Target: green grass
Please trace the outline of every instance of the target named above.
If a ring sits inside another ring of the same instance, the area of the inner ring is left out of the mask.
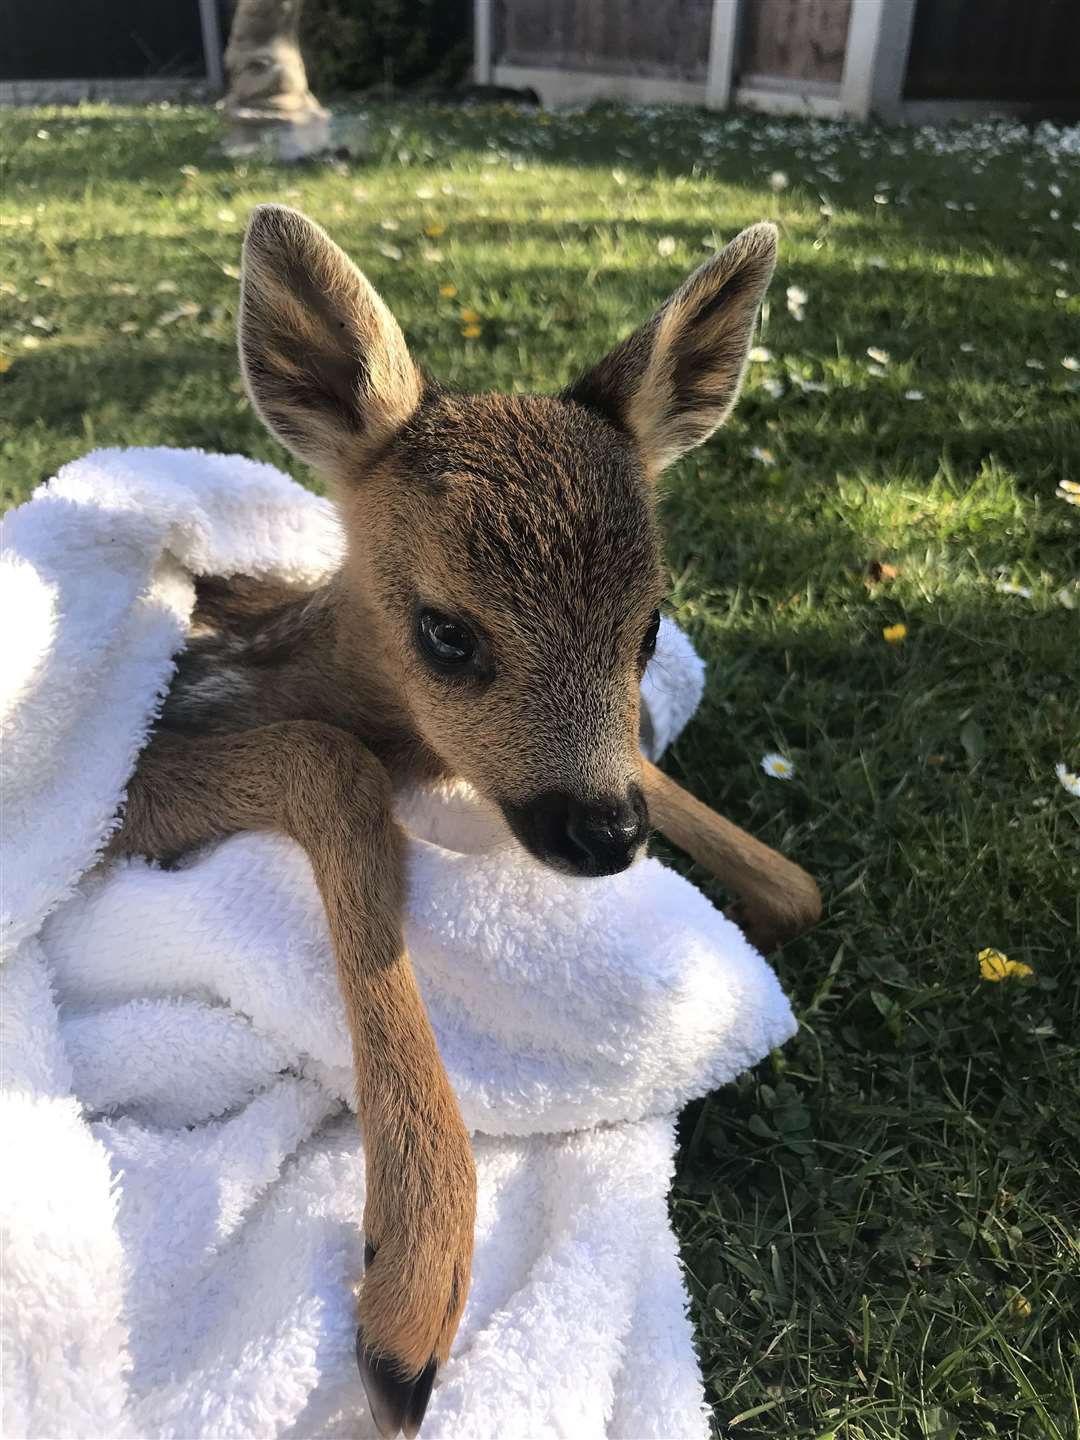
[[[1080,513],[1054,494],[1061,479],[1080,481],[1080,377],[1060,362],[1080,352],[1080,158],[1015,131],[958,132],[937,154],[931,137],[663,111],[537,118],[508,111],[442,112],[400,108],[375,115],[369,161],[286,172],[220,158],[214,117],[200,110],[24,112],[4,115],[2,270],[8,368],[0,378],[0,477],[9,503],[90,446],[156,443],[244,451],[299,470],[263,432],[242,397],[234,356],[235,268],[244,216],[254,201],[286,198],[328,225],[385,292],[422,359],[448,383],[467,388],[553,389],[646,313],[714,243],[764,215],[780,223],[783,253],[760,337],[774,358],[756,365],[729,427],[670,474],[665,501],[671,606],[711,664],[706,703],[669,761],[697,793],[806,865],[822,882],[827,915],[817,931],[776,959],[802,1025],[793,1044],[684,1116],[674,1207],[718,1432],[750,1437],[1079,1437],[1080,1423],[1080,806],[1054,778],[1055,764],[1080,769],[1080,607]],[[1029,980],[981,981],[976,953],[987,945],[1033,967]],[[797,763],[791,783],[765,778],[757,761],[776,748]],[[787,314],[785,287],[808,291],[804,321]],[[480,338],[463,337],[462,308],[479,314]],[[890,353],[882,375],[869,371],[868,346]],[[907,640],[886,644],[883,627],[905,622]]]

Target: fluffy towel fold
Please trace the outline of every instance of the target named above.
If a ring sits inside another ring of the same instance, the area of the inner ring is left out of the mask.
[[[362,1268],[363,1155],[350,1103],[349,1046],[321,907],[305,855],[282,836],[238,835],[167,872],[141,861],[95,866],[184,638],[193,603],[192,573],[270,573],[313,582],[335,565],[342,547],[331,507],[270,467],[232,456],[160,449],[99,452],[71,465],[6,520],[0,583],[4,744],[3,948],[4,1434],[37,1437],[266,1437],[374,1434],[355,1367],[352,1288]],[[706,1437],[708,1425],[665,1199],[673,1159],[673,1114],[685,1101],[729,1080],[793,1033],[793,1016],[767,963],[690,884],[652,859],[612,879],[576,881],[542,869],[511,842],[503,823],[462,787],[401,797],[400,814],[412,837],[406,935],[447,1069],[476,1143],[480,1208],[473,1287],[452,1359],[435,1388],[423,1434],[435,1437]],[[701,664],[682,634],[666,622],[644,687],[650,750],[660,753],[701,697]]]

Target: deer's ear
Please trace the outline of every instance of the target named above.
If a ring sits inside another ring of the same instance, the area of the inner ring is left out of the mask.
[[[656,314],[567,390],[566,397],[604,414],[612,423],[632,436],[650,469],[657,471],[704,440],[724,421],[738,397],[759,306],[776,264],[777,232],[772,224],[762,222],[743,231],[726,248],[694,272]]]
[[[271,431],[301,458],[343,480],[388,440],[416,409],[423,385],[395,319],[367,279],[322,229],[297,212],[285,207],[264,204],[253,211],[244,242],[239,344],[242,372],[252,404]]]

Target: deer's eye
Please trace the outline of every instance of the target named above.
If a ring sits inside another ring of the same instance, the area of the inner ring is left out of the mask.
[[[459,669],[467,665],[473,658],[476,652],[476,640],[469,628],[462,622],[434,610],[426,609],[420,612],[418,620],[418,640],[421,653],[436,668],[445,672]]]
[[[643,663],[647,662],[653,655],[655,651],[660,623],[660,613],[657,608],[653,613],[642,641],[640,655]]]

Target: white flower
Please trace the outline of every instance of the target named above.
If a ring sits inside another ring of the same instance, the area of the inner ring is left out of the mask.
[[[945,208],[952,211],[958,211],[962,208],[959,203],[948,199],[945,203]]]
[[[1076,609],[1078,588],[1075,584],[1073,588],[1066,586],[1059,589],[1054,597],[1059,604],[1070,611]]]
[[[416,189],[415,193],[417,198],[424,201],[430,200],[434,198],[434,190],[427,186]]]
[[[382,230],[389,232],[397,231],[399,227],[399,222],[391,218],[383,218],[379,223]]]
[[[399,247],[388,244],[380,244],[375,247],[379,253],[389,260],[400,261],[403,253]]]
[[[795,776],[795,766],[791,761],[779,753],[769,752],[764,755],[760,762],[761,768],[768,777],[789,780]],[[1064,766],[1058,769],[1063,770]],[[1076,781],[1079,786],[1080,781]]]
[[[1062,367],[1070,371],[1075,372],[1080,371],[1080,359],[1072,355],[1067,355],[1061,361]]]
[[[767,378],[762,382],[762,386],[772,399],[777,400],[783,396],[784,392],[784,385],[779,379],[773,378]]]
[[[881,378],[887,376],[887,371],[885,367],[879,364],[870,364],[867,368],[868,374],[876,378]]]
[[[772,466],[776,464],[775,457],[771,450],[758,446],[753,446],[750,450],[750,454],[753,459],[766,466]]]
[[[973,342],[967,341],[960,343],[959,348],[962,353],[973,353],[975,349],[975,346]]]
[[[889,198],[884,194],[879,192],[874,194],[874,203],[878,205],[885,205],[889,204]]]
[[[1026,367],[1033,370],[1045,370],[1045,363],[1035,358],[1028,358],[1025,362]]]
[[[194,301],[185,301],[174,309],[164,313],[159,316],[156,323],[159,327],[166,327],[181,319],[193,317],[199,313],[200,308]]]
[[[878,364],[883,366],[888,364],[890,358],[888,352],[879,347],[872,346],[867,348],[866,354],[870,359]]]
[[[1062,198],[1062,190],[1060,186],[1055,183],[1050,183],[1047,188],[1049,193],[1053,198],[1058,199]]]
[[[231,223],[235,222],[236,218],[234,211],[228,208],[222,208],[217,211],[217,219],[224,223]]]
[[[1055,492],[1057,498],[1064,500],[1068,504],[1075,506],[1080,506],[1080,483],[1065,479],[1059,482]]]
[[[613,179],[617,185],[624,186],[627,182],[627,173],[619,167],[612,169],[611,174]]]
[[[674,236],[666,235],[659,238],[657,245],[657,251],[661,257],[669,257],[674,254],[676,247],[676,241]]]
[[[772,352],[766,347],[758,345],[754,347],[749,351],[748,360],[754,363],[768,363],[772,358]]]
[[[921,401],[925,399],[925,394],[921,390],[915,389],[909,389],[904,392],[904,398],[909,401]]]
[[[995,584],[995,588],[999,593],[1014,595],[1024,598],[1030,598],[1032,594],[1031,587],[1020,585],[1014,582],[1003,580],[998,580]]]
[[[174,293],[178,290],[178,286],[176,282],[171,280],[162,280],[156,284],[154,288],[156,293]]]
[[[1080,797],[1080,775],[1069,771],[1063,763],[1058,763],[1055,767],[1055,773],[1062,787],[1072,796]]]
[[[789,181],[787,174],[779,170],[772,172],[769,178],[769,183],[772,190],[776,193],[783,191],[788,187]]]

